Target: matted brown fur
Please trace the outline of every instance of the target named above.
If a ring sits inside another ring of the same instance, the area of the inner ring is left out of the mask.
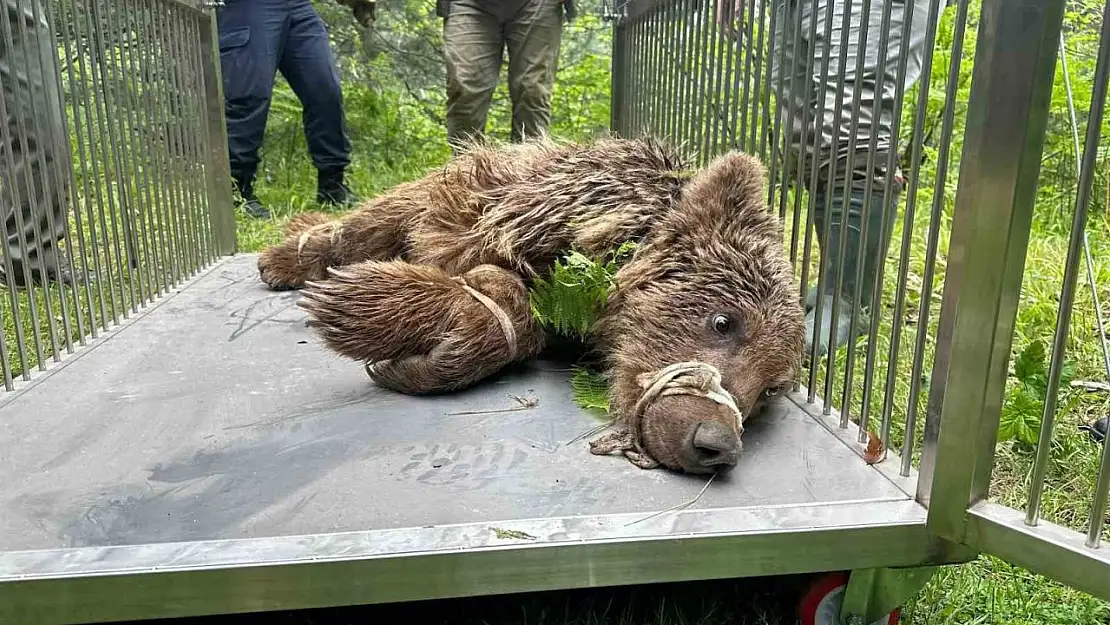
[[[764,399],[792,382],[802,351],[803,314],[791,268],[782,249],[782,227],[765,203],[765,170],[757,158],[734,152],[718,158],[692,177],[686,161],[654,140],[609,139],[582,145],[557,145],[543,140],[505,147],[477,145],[444,167],[368,202],[339,220],[325,224],[309,219],[282,244],[264,251],[259,262],[262,279],[275,288],[297,287],[326,277],[327,266],[355,265],[373,276],[327,279],[307,291],[315,321],[326,320],[328,345],[361,360],[392,361],[445,351],[484,353],[490,364],[478,373],[448,380],[420,382],[439,388],[464,388],[504,365],[504,359],[483,351],[503,344],[497,324],[480,303],[446,284],[451,278],[480,266],[495,265],[516,274],[521,288],[571,248],[597,257],[632,239],[641,245],[617,276],[618,285],[594,331],[594,342],[607,359],[612,411],[618,422],[629,419],[641,391],[636,378],[674,363],[696,360],[716,366],[745,418],[755,413]],[[641,420],[644,448],[656,461],[671,468],[702,473],[735,464],[739,441],[727,425],[732,415],[710,400],[689,396],[664,396],[646,409]],[[519,322],[528,309],[518,290],[486,294]],[[409,323],[426,329],[393,352],[343,351],[345,345],[362,344],[384,350],[398,346],[397,333]],[[542,335],[526,343],[520,353],[535,354],[542,346]],[[475,342],[459,348],[463,326]]]
[[[415,395],[448,392],[466,388],[513,362],[534,358],[543,346],[543,331],[531,314],[527,289],[518,275],[495,266],[482,265],[456,278],[436,267],[393,261],[365,261],[329,271],[329,279],[318,284],[310,282],[298,304],[313,316],[309,324],[316,328],[330,349],[348,358],[374,364],[367,370],[375,381],[395,391]],[[515,342],[510,346],[493,312],[464,289],[465,284],[495,301],[512,324]]]

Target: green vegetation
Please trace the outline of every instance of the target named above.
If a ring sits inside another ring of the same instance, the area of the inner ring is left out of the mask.
[[[576,340],[587,340],[611,290],[615,285],[615,276],[620,264],[630,255],[636,245],[627,242],[602,261],[592,259],[577,251],[571,251],[554,264],[550,277],[534,280],[530,290],[532,313],[538,321],[558,334]]]
[[[65,343],[141,309],[144,294],[164,293],[168,278],[185,277],[212,250],[210,238],[186,236],[204,214],[193,183],[202,178],[195,165],[168,147],[154,156],[158,176],[147,179],[143,163],[115,162],[85,137],[74,137],[83,220],[79,230],[99,247],[88,262],[104,279],[88,290],[41,290],[12,304],[0,296],[4,366],[17,375],[66,347]],[[915,384],[910,371],[917,332],[927,332],[924,377],[930,370],[962,144],[963,120],[973,71],[978,9],[971,7],[954,102],[945,98],[957,7],[947,7],[939,28],[925,119],[915,218],[908,228],[910,240],[904,307],[894,310],[902,236],[908,226],[899,219],[884,276],[885,304],[874,343],[863,337],[855,344],[856,368],[851,396],[853,416],[867,409],[874,420],[889,416],[893,446],[903,443],[910,394],[916,391],[920,414],[928,393],[928,378]],[[329,24],[340,64],[354,153],[351,182],[362,194],[372,194],[421,174],[448,158],[442,123],[444,97],[440,26],[427,0],[382,0],[377,24],[370,30],[359,29],[346,9],[322,0],[318,7]],[[1034,222],[1025,271],[991,489],[992,500],[1019,508],[1025,506],[1045,393],[1045,382],[1075,196],[1077,160],[1062,65],[1058,63]],[[470,600],[450,609],[451,623],[636,624],[789,624],[797,589],[791,580],[746,580],[642,589],[603,590]],[[1110,605],[986,555],[968,564],[943,569],[903,611],[903,622],[912,624],[1103,625],[1110,621]],[[1110,394],[1072,388],[1067,380],[1105,380],[1091,296],[1082,272],[1067,346],[1068,360],[1042,507],[1044,519],[1084,531],[1100,452],[1076,427],[1110,413]],[[267,132],[259,190],[275,219],[261,222],[238,214],[239,249],[254,252],[280,240],[283,223],[299,212],[315,209],[315,173],[306,155],[299,104],[286,83],[279,79]],[[567,29],[554,99],[552,135],[582,140],[606,132],[609,122],[610,35],[595,3],[581,2],[583,16]],[[554,277],[533,292],[538,317],[564,333],[580,336],[589,326],[617,259],[592,260],[573,254],[562,260]],[[1082,138],[1089,104],[1102,2],[1070,0],[1066,20],[1068,68]],[[1103,316],[1110,318],[1110,213],[1107,209],[1110,120],[1104,129],[1089,230]],[[933,282],[925,285],[926,241],[933,202],[942,115],[945,106],[956,107],[956,122],[940,205],[940,245]],[[571,379],[579,402],[593,410],[607,410],[603,379],[582,368]],[[93,210],[99,192],[101,205],[137,197],[150,211],[134,236],[111,209]],[[187,91],[162,101],[177,103],[146,123],[182,124],[181,138],[201,130],[200,120],[180,115],[192,94]],[[99,95],[82,91],[78,80],[67,82],[72,114],[106,110]],[[506,139],[510,109],[504,80],[495,96],[489,129]],[[291,618],[290,623],[375,622],[373,615],[349,611]],[[906,93],[901,126],[902,145],[909,145],[920,85]],[[141,125],[101,113],[103,127],[116,124],[125,144],[142,140]],[[869,347],[874,355],[874,392],[865,408],[863,366]],[[132,271],[114,242],[133,240],[140,260]],[[838,355],[831,397],[843,396],[845,350]],[[150,47],[170,30],[147,28],[137,43]],[[904,321],[897,350],[891,356],[893,319]],[[933,297],[928,319],[917,318],[923,296]],[[108,87],[105,97],[124,109],[117,92]],[[788,212],[786,237],[805,235],[793,228]],[[120,51],[111,57],[126,67],[129,57]],[[93,58],[68,49],[63,58]],[[16,339],[32,348],[20,358]],[[912,172],[908,149],[902,165]],[[551,307],[555,298],[573,306]],[[816,376],[823,390],[824,368]]]

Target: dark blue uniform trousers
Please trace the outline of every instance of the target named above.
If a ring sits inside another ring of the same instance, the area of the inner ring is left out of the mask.
[[[218,10],[219,41],[225,98],[229,153],[232,175],[240,184],[251,185],[258,167],[259,151],[264,135],[276,72],[280,70],[302,103],[304,127],[309,152],[316,167],[324,175],[339,174],[348,166],[351,147],[347,135],[340,83],[325,24],[309,0],[227,0],[226,5]]]

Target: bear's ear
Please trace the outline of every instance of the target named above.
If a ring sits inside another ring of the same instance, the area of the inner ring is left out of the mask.
[[[767,205],[766,170],[761,161],[755,157],[741,152],[733,151],[716,158],[693,177],[683,190],[675,214],[679,222],[674,227],[679,232],[692,232],[710,230],[718,232],[738,228],[746,230],[752,227],[775,221]]]

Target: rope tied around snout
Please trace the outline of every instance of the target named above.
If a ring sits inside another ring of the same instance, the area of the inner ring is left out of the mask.
[[[637,377],[638,384],[644,389],[627,421],[627,428],[606,435],[590,443],[591,454],[604,455],[619,451],[635,465],[644,469],[656,468],[660,464],[644,450],[642,438],[643,420],[646,407],[661,397],[680,395],[687,395],[705,398],[726,407],[734,416],[732,425],[738,437],[743,433],[742,415],[732,396],[722,386],[722,376],[717,368],[707,363],[690,361],[672,364],[654,373],[644,373]]]

